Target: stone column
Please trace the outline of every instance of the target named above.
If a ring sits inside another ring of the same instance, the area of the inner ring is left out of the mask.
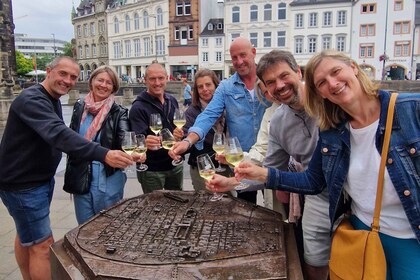
[[[123,106],[127,106],[131,105],[134,100],[133,89],[134,88],[124,88],[123,91],[123,97],[122,104]]]
[[[79,90],[70,90],[68,94],[69,95],[68,104],[69,105],[74,105],[79,98],[80,98],[80,94]]]

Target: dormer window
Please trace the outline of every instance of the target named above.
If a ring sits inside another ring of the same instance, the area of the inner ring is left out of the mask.
[[[223,24],[222,23],[218,23],[217,25],[217,29],[221,30],[222,28],[223,30]]]
[[[214,24],[210,23],[208,25],[208,30],[213,30],[213,25]]]

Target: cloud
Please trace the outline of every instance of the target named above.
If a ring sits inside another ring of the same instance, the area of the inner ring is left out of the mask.
[[[53,33],[57,39],[69,41],[73,38],[73,26],[71,22],[72,0],[13,0],[12,3],[15,28],[15,33],[22,33],[32,37],[52,37]]]

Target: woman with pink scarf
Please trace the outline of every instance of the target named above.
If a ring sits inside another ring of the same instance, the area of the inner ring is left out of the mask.
[[[121,140],[125,131],[129,131],[130,127],[128,119],[128,109],[115,103],[115,98],[114,94],[118,91],[120,85],[117,73],[110,66],[102,66],[93,71],[89,79],[89,92],[84,100],[79,100],[75,103],[70,127],[89,140],[97,142],[103,146],[112,149],[121,149]],[[127,179],[126,174],[121,170],[96,161],[91,161],[91,172],[89,193],[83,194],[74,194],[74,201],[76,217],[79,224],[83,223],[102,210],[111,206],[123,198],[124,185]],[[66,172],[72,172],[77,173],[77,164],[83,164],[83,162],[75,160],[72,154],[68,155],[67,168]],[[72,174],[71,178],[80,178],[80,180],[88,180],[79,174]]]

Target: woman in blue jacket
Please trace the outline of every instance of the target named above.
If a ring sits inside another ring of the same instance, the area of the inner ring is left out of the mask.
[[[331,225],[345,211],[344,202],[351,202],[351,223],[357,229],[367,229],[373,219],[378,175],[390,93],[378,89],[356,63],[344,54],[332,51],[325,51],[311,58],[305,68],[305,107],[309,114],[319,116],[320,130],[319,141],[307,170],[302,173],[289,173],[270,168],[261,168],[248,163],[242,163],[235,169],[237,180],[245,178],[263,181],[270,188],[309,194],[317,194],[327,187],[329,191]],[[396,102],[392,132],[384,180],[384,190],[380,218],[380,235],[387,261],[387,279],[420,279],[420,271],[418,267],[420,260],[420,94],[400,94]],[[210,187],[214,191],[221,191],[223,182],[216,182],[221,178],[216,178]]]

